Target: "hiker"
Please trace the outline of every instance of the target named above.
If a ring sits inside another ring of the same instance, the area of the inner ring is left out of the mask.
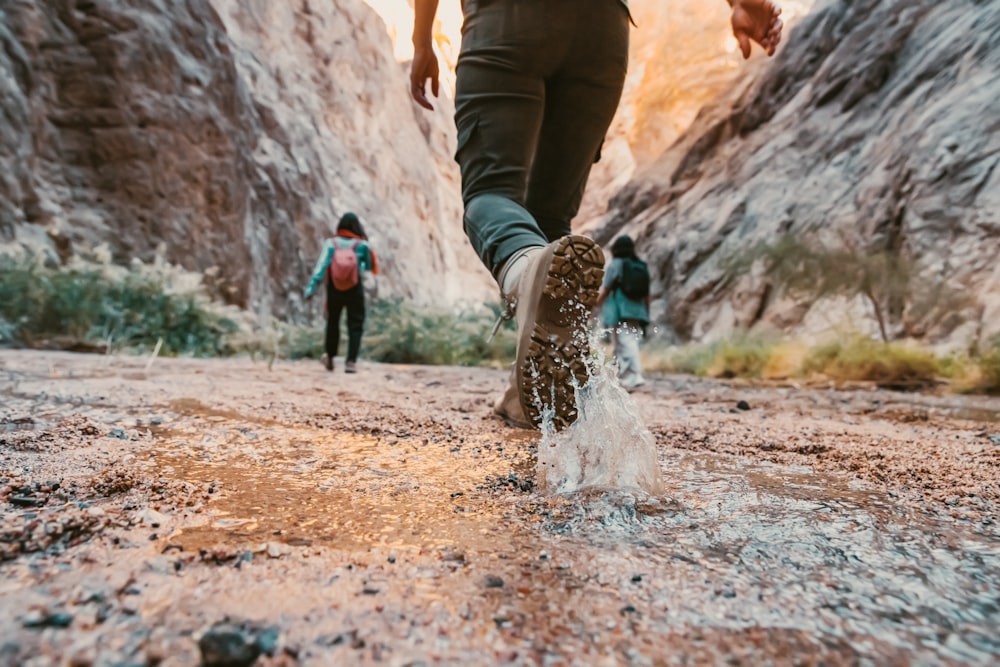
[[[607,269],[597,301],[598,306],[603,306],[603,325],[611,330],[614,346],[614,356],[618,365],[618,377],[623,387],[630,391],[646,384],[642,372],[639,351],[639,343],[649,322],[650,288],[650,278],[647,265],[637,256],[633,239],[625,234],[615,239],[611,249],[613,258]]]
[[[626,0],[463,0],[463,35],[456,75],[455,119],[458,137],[456,155],[461,170],[465,233],[500,288],[506,319],[517,317],[517,353],[509,388],[494,410],[509,423],[538,427],[547,413],[556,431],[576,420],[575,388],[587,382],[587,330],[590,311],[595,305],[603,273],[604,253],[591,239],[571,234],[570,222],[578,210],[591,166],[599,157],[600,148],[619,101],[627,68],[630,17]],[[432,30],[439,0],[415,0],[411,94],[418,104],[431,110],[427,86],[435,97],[439,90],[439,65],[433,50]],[[749,58],[752,39],[772,55],[781,35],[780,12],[770,0],[731,0],[733,30],[744,56]]]
[[[364,230],[357,216],[349,211],[340,218],[335,237],[325,242],[305,292],[305,299],[311,299],[321,281],[325,281],[326,291],[325,313],[327,317],[325,348],[321,361],[328,371],[333,371],[340,338],[340,320],[343,309],[347,311],[348,346],[344,369],[346,373],[355,373],[365,318],[365,299],[362,272],[378,273],[378,266],[375,254],[370,247]]]

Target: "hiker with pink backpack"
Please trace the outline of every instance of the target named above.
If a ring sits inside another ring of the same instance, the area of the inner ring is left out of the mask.
[[[305,299],[312,299],[321,281],[325,282],[327,297],[325,307],[327,322],[325,341],[325,352],[321,360],[328,371],[334,370],[334,362],[339,346],[341,313],[346,309],[347,313],[348,347],[345,362],[345,373],[355,373],[365,318],[365,293],[361,275],[364,270],[378,274],[377,260],[368,243],[367,236],[357,216],[350,212],[344,214],[339,221],[335,237],[325,242],[305,292]]]

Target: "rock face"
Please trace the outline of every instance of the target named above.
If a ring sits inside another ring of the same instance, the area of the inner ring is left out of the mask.
[[[354,210],[366,225],[383,268],[378,291],[421,301],[479,300],[492,294],[488,275],[463,239],[450,103],[445,99],[435,114],[424,114],[408,101],[405,71],[394,59],[384,24],[361,0],[281,3],[264,0],[191,0],[182,4],[160,0],[9,0],[0,7],[0,220],[0,243],[40,247],[62,259],[100,243],[109,243],[115,261],[152,258],[160,247],[166,259],[193,271],[217,270],[222,277],[221,293],[231,302],[265,313],[291,317],[301,312],[299,295],[321,244],[342,212]]]
[[[728,261],[749,245],[789,235],[827,247],[854,242],[863,251],[883,251],[914,259],[925,275],[975,297],[973,305],[937,327],[919,321],[919,313],[900,311],[893,323],[895,335],[923,335],[933,339],[988,336],[1000,332],[1000,74],[1000,3],[981,0],[828,0],[817,4],[789,35],[779,54],[747,82],[739,84],[703,111],[680,140],[617,194],[595,233],[605,243],[623,231],[635,236],[654,273],[654,316],[684,339],[706,339],[746,328],[792,328],[815,320],[817,313],[831,309],[829,300],[789,303],[764,274],[727,278]]]

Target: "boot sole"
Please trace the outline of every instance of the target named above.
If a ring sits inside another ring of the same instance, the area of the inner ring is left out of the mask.
[[[536,319],[527,341],[522,341],[518,370],[519,392],[524,413],[533,425],[540,425],[545,411],[553,410],[553,427],[560,432],[578,418],[575,390],[588,382],[590,374],[587,359],[590,353],[588,324],[591,311],[596,303],[604,272],[604,255],[600,247],[591,239],[580,236],[568,236],[558,241],[548,267],[536,312]]]

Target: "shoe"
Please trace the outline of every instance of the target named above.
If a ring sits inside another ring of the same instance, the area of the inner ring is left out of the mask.
[[[345,373],[356,373],[356,362],[352,361],[347,361],[345,364]]]
[[[597,298],[604,272],[604,256],[600,247],[592,240],[583,236],[571,235],[559,239],[533,254],[518,281],[515,293],[510,295],[514,303],[518,334],[515,379],[522,411],[529,423],[539,427],[546,411],[553,411],[552,425],[558,431],[563,430],[577,419],[575,386],[583,387],[589,379],[589,318]]]
[[[496,415],[502,419],[508,426],[525,429],[532,429],[534,428],[525,415],[521,405],[519,393],[516,382],[516,376],[512,369],[510,382],[504,394],[495,404],[493,410]]]
[[[321,355],[321,362],[325,368],[329,371],[334,371],[334,359],[326,354]]]

